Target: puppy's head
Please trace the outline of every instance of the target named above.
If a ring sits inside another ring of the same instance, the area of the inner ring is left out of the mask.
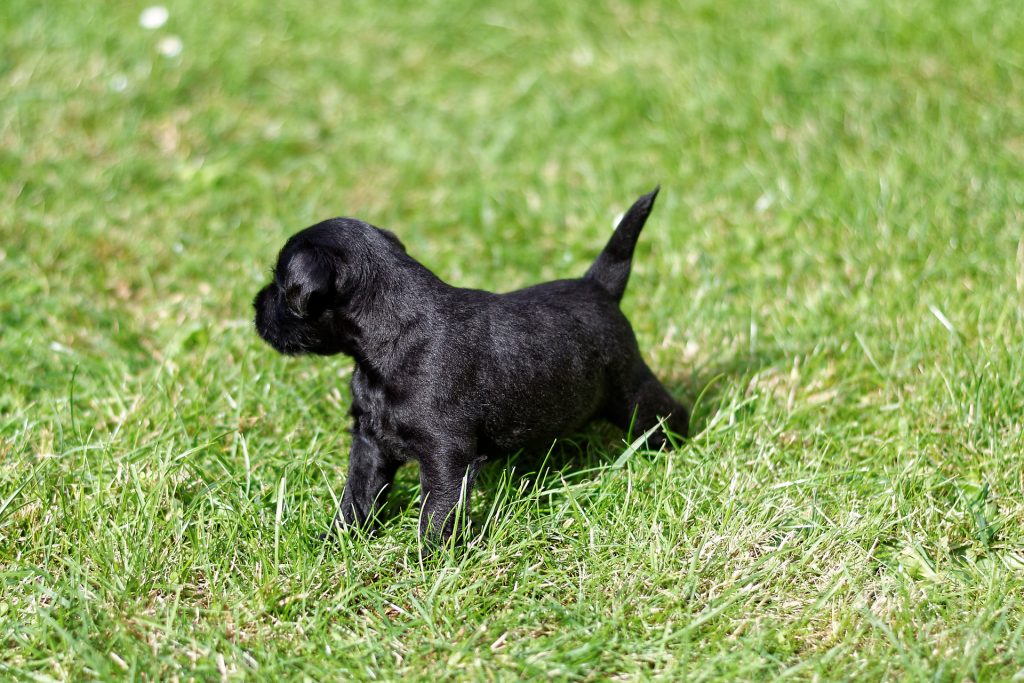
[[[339,218],[322,222],[291,236],[279,254],[271,282],[260,290],[254,301],[256,329],[260,337],[281,353],[295,355],[311,353],[323,355],[342,353],[353,354],[360,330],[354,313],[377,274],[387,272],[387,266],[405,254],[404,246],[393,234],[353,219]]]

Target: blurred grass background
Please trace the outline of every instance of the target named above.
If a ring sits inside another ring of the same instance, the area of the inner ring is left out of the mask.
[[[0,674],[13,678],[518,678],[885,678],[993,680],[1024,677],[1021,416],[1024,411],[1024,176],[1024,7],[1019,3],[925,1],[767,4],[731,2],[447,3],[170,2],[168,22],[153,31],[139,25],[144,4],[7,1],[0,10]],[[696,401],[699,436],[672,453],[638,453],[620,468],[609,467],[625,446],[599,429],[588,442],[568,439],[545,470],[517,459],[512,477],[494,468],[483,476],[474,507],[480,534],[460,557],[422,568],[415,553],[415,470],[400,476],[393,519],[378,536],[326,549],[318,540],[344,482],[348,361],[277,358],[252,333],[249,304],[288,234],[330,215],[352,215],[397,232],[414,255],[454,284],[502,290],[583,272],[606,238],[615,215],[657,182],[664,190],[643,238],[624,305],[651,364],[681,398]]]

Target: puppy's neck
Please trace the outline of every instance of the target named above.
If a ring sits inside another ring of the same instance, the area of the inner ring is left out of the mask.
[[[439,314],[438,302],[446,290],[451,288],[422,265],[410,259],[411,263],[405,264],[377,278],[365,288],[359,302],[351,308],[350,313],[354,330],[352,355],[358,364],[385,380],[399,370],[406,355],[419,347],[417,340],[425,331],[424,321],[436,319]]]

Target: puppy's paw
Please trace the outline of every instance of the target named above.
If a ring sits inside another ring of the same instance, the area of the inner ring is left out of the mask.
[[[374,534],[378,526],[377,524],[369,524],[359,525],[351,523],[336,517],[327,530],[318,534],[317,537],[321,544],[329,544],[336,546],[341,543],[343,539],[364,536],[370,536]]]
[[[433,538],[421,539],[419,547],[419,558],[422,563],[438,564],[451,559],[457,559],[465,550],[464,544],[458,542],[458,539],[451,537],[447,539],[442,539],[438,536]]]
[[[347,530],[343,527],[339,526],[337,522],[333,522],[327,530],[317,534],[317,540],[322,544],[326,544],[337,545]]]

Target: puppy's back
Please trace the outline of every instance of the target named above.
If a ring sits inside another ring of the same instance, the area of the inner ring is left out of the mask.
[[[487,309],[487,344],[479,349],[478,368],[480,382],[483,437],[503,450],[548,445],[552,439],[579,428],[600,412],[606,400],[608,388],[639,355],[635,340],[628,322],[610,295],[590,280],[563,280],[542,284],[494,297]]]

